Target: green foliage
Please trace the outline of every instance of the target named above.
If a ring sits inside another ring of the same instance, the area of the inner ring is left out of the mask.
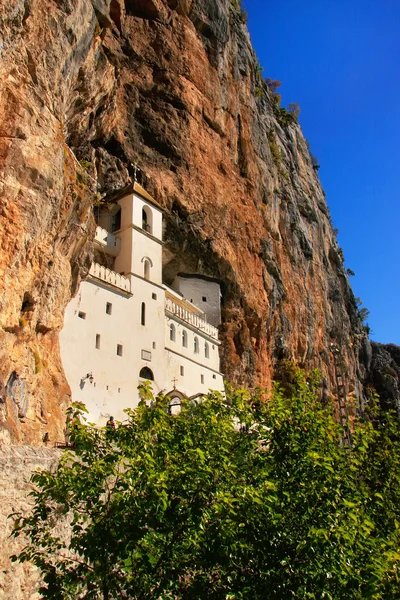
[[[84,171],[88,171],[93,165],[93,163],[92,162],[85,159],[83,159],[79,161],[80,166],[81,166]]]
[[[256,77],[256,81],[257,79],[258,83],[262,83],[263,79],[262,75],[263,71],[263,66],[262,68],[258,60],[257,59],[255,67]]]
[[[276,140],[276,136],[272,130],[268,134],[268,142],[272,157],[278,172],[282,177],[288,181],[289,179],[288,173],[284,169],[282,165],[284,156],[283,152],[279,147]]]
[[[299,103],[292,103],[288,105],[288,112],[292,115],[296,122],[298,122],[298,118],[300,114],[300,108],[298,104]]]
[[[268,89],[273,97],[277,95],[277,89],[281,86],[281,82],[277,80],[273,80],[269,78],[266,78],[264,82],[265,87]]]
[[[286,109],[277,105],[274,105],[274,113],[278,121],[282,127],[286,127],[290,125],[291,124],[297,123],[298,117],[290,112]]]
[[[243,24],[246,24],[248,20],[248,14],[246,10],[242,1],[243,0],[231,0],[231,5],[234,9],[236,11],[240,14],[240,18]]]
[[[39,354],[37,351],[33,351],[33,355],[35,364],[35,374],[39,374],[42,369],[42,362]]]
[[[347,267],[347,272],[348,276],[355,276],[355,272],[352,269],[348,268]]]
[[[288,109],[281,107],[281,96],[277,91],[281,84],[281,82],[277,80],[273,80],[267,77],[264,82],[264,87],[270,92],[273,104],[273,110],[276,117],[281,126],[285,127],[293,123],[297,123],[300,112],[300,106],[296,103],[292,103],[288,105]]]
[[[320,167],[319,162],[316,156],[310,151],[310,155],[312,166],[315,171],[318,171]]]
[[[199,405],[184,400],[180,415],[170,416],[167,397],[153,397],[148,387],[142,388],[142,400],[137,410],[127,410],[128,422],[111,433],[86,426],[83,405],[75,405],[70,413],[71,437],[76,451],[65,452],[55,473],[43,471],[34,474],[33,508],[30,514],[15,514],[14,536],[24,534],[29,541],[18,560],[32,560],[44,573],[43,598],[59,599],[138,599],[281,600],[285,598],[347,600],[398,598],[399,578],[400,435],[398,422],[390,415],[372,415],[377,427],[371,421],[355,423],[354,448],[349,455],[340,447],[341,428],[319,402],[317,376],[306,377],[296,366],[287,364],[291,387],[286,393],[278,385],[272,394],[230,390],[225,399],[213,392]],[[71,535],[69,542],[56,533],[55,524],[70,523]]]
[[[363,306],[362,300],[358,297],[355,298],[355,303],[357,308],[360,319],[364,322],[369,317],[370,313],[369,309]]]

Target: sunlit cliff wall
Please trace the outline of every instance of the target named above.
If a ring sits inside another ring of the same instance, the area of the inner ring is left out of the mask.
[[[39,444],[47,433],[52,441],[63,438],[63,414],[70,399],[59,356],[58,338],[65,306],[89,268],[94,227],[92,206],[130,182],[137,164],[142,183],[165,209],[166,229],[165,278],[170,283],[179,271],[202,273],[222,281],[222,369],[232,382],[252,386],[269,383],[279,359],[286,357],[308,366],[321,368],[328,390],[333,374],[329,343],[341,344],[351,390],[357,391],[370,351],[333,231],[325,198],[300,127],[277,118],[271,93],[263,84],[246,26],[231,0],[0,0],[1,35],[0,76],[0,212],[1,218],[0,339],[1,423],[3,440]]]

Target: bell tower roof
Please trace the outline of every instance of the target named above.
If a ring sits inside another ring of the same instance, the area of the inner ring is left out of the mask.
[[[138,195],[158,210],[163,211],[163,209],[159,203],[137,182],[133,181],[128,185],[110,196],[107,200],[109,202],[115,202],[124,197],[130,194],[134,193]]]

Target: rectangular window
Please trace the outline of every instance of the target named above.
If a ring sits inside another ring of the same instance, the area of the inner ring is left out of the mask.
[[[141,304],[141,325],[145,326],[145,304],[143,301]]]
[[[153,349],[156,349],[156,342],[153,342],[152,345]]]
[[[106,314],[111,315],[112,313],[112,303],[107,302],[106,305]]]
[[[157,300],[157,294],[156,293],[152,293],[152,298],[153,300]]]
[[[96,340],[95,345],[96,349],[100,349],[100,342],[101,338],[100,334],[96,334]]]
[[[216,379],[216,375],[214,373],[212,377],[214,378],[212,379]]]
[[[86,313],[79,311],[78,313],[78,317],[82,319],[86,319]]]
[[[204,302],[208,301],[207,300],[207,299],[204,295],[202,298],[203,303]]]
[[[123,354],[123,346],[119,344],[117,344],[117,354],[118,356],[122,356]]]
[[[204,376],[202,373],[201,378],[201,383],[204,384]]]
[[[184,367],[182,366],[180,366],[180,375],[183,376],[184,374]]]

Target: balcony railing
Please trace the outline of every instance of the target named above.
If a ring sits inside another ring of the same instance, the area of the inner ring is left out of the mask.
[[[218,329],[214,326],[209,323],[203,318],[197,314],[189,311],[176,303],[172,300],[166,297],[165,304],[165,311],[177,317],[183,321],[205,333],[207,335],[217,340],[218,340]]]
[[[124,276],[117,273],[97,263],[93,262],[90,268],[89,274],[94,277],[103,281],[126,292],[131,293],[131,283],[129,279]]]
[[[113,256],[117,256],[120,250],[121,243],[120,239],[111,233],[101,227],[97,226],[96,230],[95,241],[99,243],[107,253]]]

